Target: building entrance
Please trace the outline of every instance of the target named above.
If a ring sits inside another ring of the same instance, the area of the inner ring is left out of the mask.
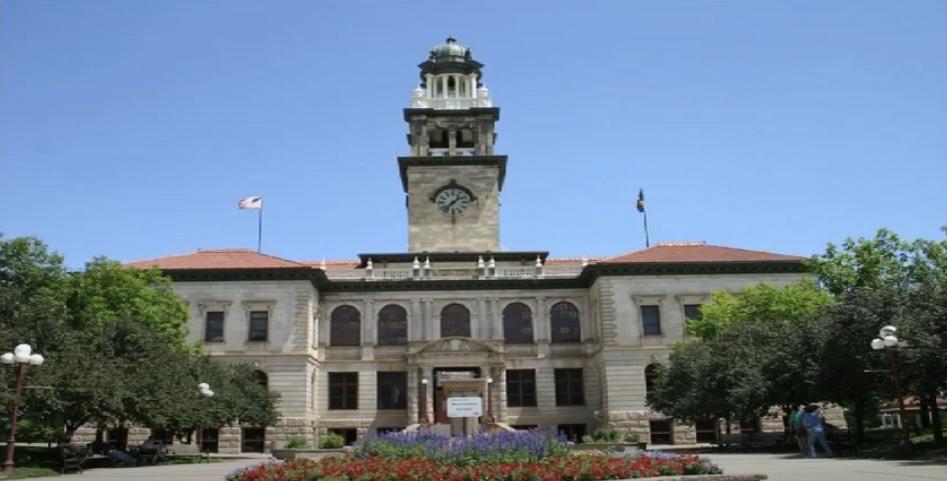
[[[433,369],[434,391],[434,413],[435,423],[442,424],[447,424],[451,422],[447,414],[447,396],[441,382],[446,379],[476,379],[481,377],[480,367],[442,367]]]

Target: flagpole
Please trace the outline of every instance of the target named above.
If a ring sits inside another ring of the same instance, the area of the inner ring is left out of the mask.
[[[647,214],[646,210],[642,210],[643,216],[644,230],[646,242],[646,248],[651,246],[650,245],[649,233],[648,229]]]
[[[262,215],[263,209],[262,204],[259,210],[258,221],[258,253],[261,252],[262,238]]]

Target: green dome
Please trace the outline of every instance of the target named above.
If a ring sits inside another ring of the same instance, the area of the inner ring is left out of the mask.
[[[470,58],[470,49],[460,44],[453,37],[448,37],[445,42],[436,46],[431,50],[430,54],[431,60],[452,60],[448,57]]]

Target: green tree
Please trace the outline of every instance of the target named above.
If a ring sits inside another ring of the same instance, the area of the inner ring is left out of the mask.
[[[701,307],[701,318],[687,321],[685,329],[689,335],[702,339],[714,338],[732,325],[755,322],[771,326],[788,324],[792,325],[817,314],[823,308],[832,303],[832,298],[823,290],[810,280],[804,280],[784,287],[779,287],[763,283],[742,289],[736,294],[724,291],[713,293],[710,301]]]
[[[100,258],[90,262],[82,272],[66,273],[59,255],[50,252],[42,242],[35,238],[0,239],[0,342],[11,347],[19,342],[29,342],[46,357],[46,364],[30,372],[29,385],[21,407],[24,419],[33,433],[55,434],[62,440],[69,440],[77,428],[90,423],[101,426],[121,422],[186,431],[198,425],[249,424],[266,425],[276,423],[275,396],[258,382],[249,366],[216,364],[184,342],[187,313],[184,305],[158,270],[127,269],[116,262]],[[8,402],[12,385],[12,374],[0,369],[0,397]],[[209,400],[198,395],[197,383],[209,382],[218,395]]]

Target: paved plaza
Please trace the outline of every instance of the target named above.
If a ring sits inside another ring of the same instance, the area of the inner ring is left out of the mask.
[[[913,461],[894,461],[851,459],[810,459],[802,458],[797,455],[777,454],[711,454],[710,458],[724,469],[725,474],[740,474],[761,473],[769,475],[769,481],[858,481],[947,480],[947,462]]]
[[[858,460],[854,459],[805,459],[790,455],[754,454],[715,454],[708,456],[723,468],[727,474],[763,473],[768,475],[770,481],[899,481],[947,480],[947,462]],[[63,481],[71,478],[100,481],[223,481],[224,475],[235,469],[260,461],[252,459],[227,460],[219,463],[163,466],[135,468],[99,469],[86,471],[83,475],[67,475],[63,477],[31,478],[35,481]]]

